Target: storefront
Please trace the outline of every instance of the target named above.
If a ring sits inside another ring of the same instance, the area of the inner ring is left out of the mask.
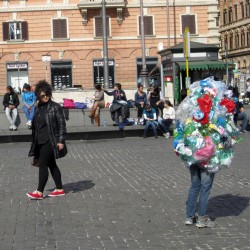
[[[62,89],[71,88],[72,86],[72,61],[51,61],[51,81],[53,89],[58,90]]]
[[[15,91],[16,92],[21,93],[24,83],[29,83],[28,74],[28,63],[26,62],[11,62],[6,64],[7,74],[7,85],[8,85],[12,86]]]
[[[183,42],[175,46],[165,50],[158,51],[162,58],[163,74],[163,78],[164,82],[167,87],[166,92],[166,97],[174,99],[174,103],[177,104],[181,101],[187,96],[187,92],[188,88],[186,81],[186,61],[183,52]],[[190,49],[191,51],[189,61],[189,75],[191,83],[205,78],[209,76],[214,76],[215,80],[223,80],[224,76],[226,73],[226,63],[218,60],[218,55],[219,47],[215,45],[198,43],[196,42],[190,42]]]
[[[94,84],[99,84],[103,85],[104,83],[104,66],[103,59],[96,59],[94,60],[93,61],[93,74]],[[114,59],[110,59],[108,60],[109,68],[109,88],[113,88],[114,87],[115,79],[115,66],[114,68],[115,63]]]

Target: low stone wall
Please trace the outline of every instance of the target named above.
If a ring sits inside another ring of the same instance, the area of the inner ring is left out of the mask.
[[[76,102],[84,102],[86,98],[90,98],[93,96],[94,92],[94,90],[67,90],[63,91],[57,91],[53,92],[53,100],[59,103],[63,103],[63,98],[73,99]],[[135,89],[131,90],[127,90],[127,88],[125,91],[127,99],[130,100],[130,99],[134,100],[136,91],[138,91]],[[106,104],[107,102],[111,103],[113,99],[113,97],[106,94],[104,94],[105,102]]]
[[[90,113],[90,109],[65,109],[65,113],[67,117],[68,114],[68,120],[66,121],[67,127],[84,127],[93,125],[91,124],[91,120],[89,117]],[[100,125],[103,126],[104,124],[104,118],[106,121],[108,126],[110,126],[114,123],[111,118],[109,109],[107,108],[102,108],[100,114]],[[18,127],[21,128],[27,128],[26,122],[27,122],[25,115],[23,111],[24,110],[19,109],[17,123]],[[1,110],[0,113],[0,130],[5,130],[9,128],[9,126],[10,126],[4,111]],[[136,108],[131,108],[130,111],[130,117],[135,118],[137,117],[137,112]]]

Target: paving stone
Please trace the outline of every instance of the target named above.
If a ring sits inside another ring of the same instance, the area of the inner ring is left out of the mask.
[[[250,175],[249,162],[250,134],[243,134],[244,141],[235,148],[235,156],[231,168],[221,172],[216,175],[210,199],[208,212],[211,217],[215,219],[216,227],[212,229],[198,229],[194,226],[185,227],[185,204],[190,181],[188,170],[180,166],[180,161],[175,155],[172,149],[173,140],[160,137],[157,141],[153,138],[130,138],[94,141],[68,141],[69,154],[64,158],[58,161],[67,195],[59,198],[49,198],[39,201],[31,201],[26,196],[26,192],[35,190],[37,186],[38,169],[31,167],[27,154],[29,147],[29,143],[18,143],[0,144],[0,249],[33,249],[37,250],[50,249],[99,249],[103,250],[122,249],[153,249],[157,250],[164,249],[249,249],[250,211],[249,203],[250,191]],[[50,175],[46,188],[46,194],[55,188]]]

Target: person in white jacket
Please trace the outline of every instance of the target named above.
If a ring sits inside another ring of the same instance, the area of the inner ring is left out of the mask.
[[[167,138],[171,137],[170,136],[170,134],[169,130],[170,126],[175,118],[175,109],[174,109],[172,104],[169,100],[165,100],[164,103],[163,115],[162,119],[163,118],[159,123],[159,124],[163,131],[163,135]]]

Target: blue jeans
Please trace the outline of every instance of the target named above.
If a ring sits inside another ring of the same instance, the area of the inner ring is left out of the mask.
[[[207,211],[208,201],[213,182],[214,177],[215,173],[208,173],[206,170],[202,169],[195,165],[190,166],[191,182],[191,186],[189,191],[188,198],[186,204],[186,217],[189,218],[193,217],[195,215],[198,196],[199,196],[199,205],[198,214],[199,216],[203,216],[207,215]]]
[[[148,121],[147,119],[146,124],[144,130],[144,134],[146,137],[146,134],[149,128],[152,127],[153,131],[154,131],[154,135],[157,136],[157,127],[155,121]]]
[[[27,121],[32,121],[34,117],[34,113],[35,109],[34,104],[30,109],[30,111],[27,107],[27,106],[24,105],[23,108],[23,110],[26,116]]]
[[[240,112],[242,113],[238,113],[237,120],[242,120],[242,126],[241,130],[244,131],[242,130],[247,130],[247,128],[249,120],[248,115],[244,112]]]

